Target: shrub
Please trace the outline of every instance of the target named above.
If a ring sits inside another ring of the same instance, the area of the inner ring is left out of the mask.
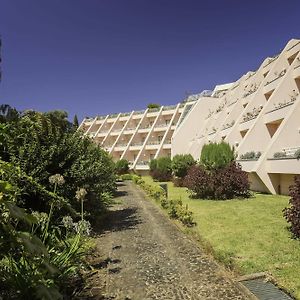
[[[185,186],[191,191],[191,196],[199,198],[210,199],[231,199],[235,197],[243,197],[245,198],[250,196],[249,189],[249,183],[247,173],[241,170],[241,166],[233,162],[225,168],[219,169],[209,171],[204,169],[203,166],[194,166],[190,168],[186,177],[185,178]]]
[[[273,155],[274,158],[283,158],[287,157],[287,154],[286,153],[282,151],[283,152],[275,152]]]
[[[286,208],[283,210],[284,216],[286,219],[289,224],[290,222],[290,229],[293,234],[296,238],[300,238],[300,175],[296,176],[294,180],[294,184],[290,187],[290,191],[289,194],[291,198],[290,198],[289,202],[291,206],[291,207]]]
[[[121,175],[128,173],[129,169],[129,164],[127,160],[125,159],[122,159],[118,160],[115,164],[115,170],[116,174]]]
[[[261,153],[260,151],[256,152],[254,151],[249,151],[251,152],[247,152],[241,155],[240,154],[240,159],[243,160],[252,160],[259,159],[260,155],[261,157]]]
[[[133,175],[131,174],[123,174],[122,176],[121,174],[121,179],[124,180],[132,180],[133,179]]]
[[[7,122],[8,129],[2,141],[2,145],[0,155],[7,161],[19,166],[21,170],[47,190],[53,190],[48,180],[49,176],[59,173],[64,177],[66,183],[59,191],[59,196],[61,196],[76,210],[80,211],[80,206],[74,198],[77,188],[84,186],[88,190],[86,210],[90,213],[100,212],[105,205],[102,195],[105,193],[112,193],[115,189],[114,163],[108,154],[88,138],[82,136],[82,133],[74,133],[73,128],[66,119],[66,113],[58,112],[53,112],[44,114],[32,111],[29,111],[20,116],[18,120],[13,122]],[[48,199],[42,194],[33,190],[30,183],[23,184],[13,181],[18,179],[16,176],[7,174],[4,179],[12,182],[21,189],[19,198],[22,199],[22,203],[17,203],[26,208],[30,208],[36,211],[47,211],[49,207]]]
[[[202,149],[200,158],[200,162],[205,168],[209,170],[222,168],[228,165],[235,159],[235,155],[233,147],[232,149],[229,144],[222,141],[221,143],[215,143],[205,144]]]
[[[158,181],[169,181],[172,177],[172,172],[171,159],[168,157],[161,157],[156,160],[152,160],[150,163],[150,174],[153,178],[154,179]]]
[[[183,178],[185,177],[189,168],[193,165],[195,165],[196,161],[194,159],[191,154],[177,154],[179,155],[175,155],[172,160],[172,169],[173,173],[176,177]]]

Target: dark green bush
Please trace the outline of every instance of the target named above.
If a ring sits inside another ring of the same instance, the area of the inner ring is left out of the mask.
[[[18,116],[20,117],[12,122],[6,122],[7,129],[1,144],[2,144],[0,156],[17,166],[24,172],[35,179],[36,182],[43,186],[48,190],[52,189],[49,179],[50,176],[58,173],[64,177],[66,183],[59,191],[59,195],[66,199],[75,210],[80,211],[80,206],[74,198],[76,191],[78,187],[84,187],[88,190],[88,194],[86,198],[86,210],[90,213],[101,211],[107,198],[105,195],[114,191],[115,187],[114,164],[108,154],[103,150],[92,142],[89,138],[83,137],[81,133],[75,133],[72,126],[67,122],[65,113],[55,112],[45,114],[31,111]],[[20,189],[20,197],[24,203],[18,203],[26,208],[30,208],[37,211],[47,211],[49,208],[48,200],[43,195],[33,190],[29,184],[17,184]],[[13,177],[5,179],[13,181]]]
[[[173,173],[176,177],[183,178],[187,175],[187,172],[188,170],[191,166],[196,164],[196,162],[192,156],[191,154],[178,154],[174,156],[172,160],[172,169]]]
[[[129,169],[129,164],[127,160],[125,159],[122,159],[118,160],[115,164],[115,170],[116,174],[121,175],[128,173]]]
[[[218,169],[228,166],[231,162],[235,160],[236,156],[233,148],[231,148],[229,144],[222,141],[221,143],[215,143],[205,144],[202,149],[200,158],[200,162],[204,167],[204,168],[209,170]]]
[[[171,158],[169,157],[161,157],[159,158],[151,161],[150,164],[150,174],[153,178],[154,180],[161,181],[169,181],[172,177],[172,173]]]

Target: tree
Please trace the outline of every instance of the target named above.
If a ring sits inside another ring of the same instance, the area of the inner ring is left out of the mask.
[[[73,121],[73,126],[75,130],[79,127],[79,124],[77,115],[75,113]]]
[[[118,160],[115,164],[115,170],[116,174],[121,175],[128,173],[129,169],[129,164],[127,160],[125,159],[122,159]]]
[[[202,149],[200,159],[200,163],[208,170],[219,169],[229,165],[231,162],[235,160],[236,156],[233,148],[231,148],[229,144],[222,141],[221,143],[215,143],[205,144]]]
[[[159,108],[162,106],[159,104],[153,103],[149,103],[147,106],[148,109],[152,109]]]
[[[160,181],[169,181],[172,177],[172,173],[171,158],[169,157],[160,157],[160,158],[153,160],[150,163],[150,174],[153,178],[154,179]]]
[[[173,173],[176,177],[183,178],[185,177],[189,168],[196,163],[196,162],[192,156],[191,154],[178,154],[174,156],[172,160],[172,169]]]

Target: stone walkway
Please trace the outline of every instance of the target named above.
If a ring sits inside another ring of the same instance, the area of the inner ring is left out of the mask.
[[[145,198],[145,193],[129,181],[119,185],[120,196],[107,218],[104,232],[99,237],[97,241],[98,252],[103,253],[102,257],[95,257],[95,265],[98,269],[89,279],[87,289],[90,297],[84,298],[97,299],[116,299],[125,300],[134,299],[138,300],[155,299],[169,300],[202,299],[222,300],[233,299],[247,299],[245,295],[238,289],[237,285],[230,280],[215,262],[211,261],[198,247],[195,243],[188,238],[150,201]]]

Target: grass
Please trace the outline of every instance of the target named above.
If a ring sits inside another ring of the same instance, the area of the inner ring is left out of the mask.
[[[213,255],[220,261],[224,263],[228,266],[234,266],[235,271],[241,274],[247,274],[266,271],[271,273],[278,285],[289,291],[295,298],[300,299],[300,282],[299,278],[300,268],[300,241],[291,239],[291,235],[287,227],[288,225],[282,214],[282,210],[288,205],[289,197],[285,196],[261,194],[257,193],[251,199],[236,199],[224,201],[220,201],[197,199],[190,199],[187,190],[184,188],[175,187],[169,181],[168,185],[169,199],[180,199],[186,204],[193,213],[197,225],[194,229],[204,242],[209,244],[212,248]],[[151,177],[146,176],[142,178],[149,184],[158,185],[159,183],[153,181]]]

